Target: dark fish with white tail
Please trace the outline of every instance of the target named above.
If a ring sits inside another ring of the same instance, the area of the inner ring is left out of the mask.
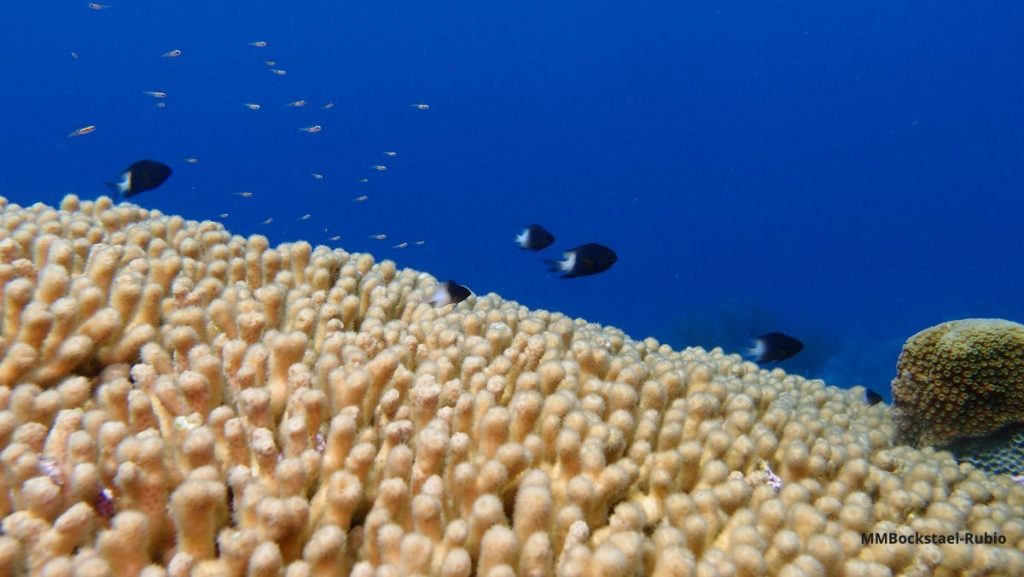
[[[597,274],[608,270],[617,260],[617,255],[611,248],[595,243],[588,243],[564,252],[562,261],[548,260],[544,261],[549,265],[549,272],[561,272],[560,278],[574,278]]]
[[[795,338],[779,332],[773,332],[762,335],[754,340],[752,348],[748,349],[748,353],[756,363],[761,364],[773,362],[780,362],[794,356],[803,350],[804,346],[802,342]]]
[[[449,280],[439,285],[439,286],[429,301],[432,304],[436,307],[442,307],[451,304],[457,304],[469,298],[472,294],[470,290],[452,280]]]
[[[870,406],[873,406],[882,402],[883,398],[880,394],[873,390],[869,388],[865,390],[865,403]]]
[[[141,160],[132,164],[122,172],[120,181],[115,183],[109,182],[108,186],[113,187],[122,198],[128,198],[145,191],[152,190],[162,185],[172,173],[172,168],[160,162],[149,160]]]
[[[537,252],[549,246],[554,243],[555,237],[541,225],[535,224],[531,224],[524,229],[521,233],[517,235],[515,241],[521,249]]]

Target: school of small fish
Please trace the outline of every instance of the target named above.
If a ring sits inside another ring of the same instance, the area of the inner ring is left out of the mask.
[[[587,242],[562,251],[562,259],[544,259],[550,271],[565,279],[593,276],[608,271],[618,261],[618,255],[610,247],[592,242]],[[119,180],[110,184],[122,199],[162,186],[172,174],[172,168],[156,160],[139,160],[121,171]],[[751,353],[757,362],[777,362],[793,356],[803,348],[798,340],[781,333],[770,333],[757,338]],[[269,109],[309,110],[320,115],[336,106],[331,100],[317,106],[307,108],[308,98],[297,98],[284,102],[274,102],[252,93],[240,106],[254,112]],[[555,244],[555,236],[540,225],[531,223],[514,238],[521,250],[539,252]],[[472,290],[452,280],[440,285],[431,301],[436,306],[456,305],[472,296]],[[272,43],[266,39],[247,41],[248,47],[260,53],[260,61],[273,76],[284,77],[289,73],[277,59],[262,57]],[[391,241],[390,249],[395,251],[426,245],[425,239],[405,240],[382,230],[366,237],[372,241]],[[170,99],[168,93],[151,85],[138,88],[142,94],[156,101],[156,106],[163,108]],[[323,132],[328,119],[304,116],[310,120],[319,120],[323,123],[293,125],[298,132],[313,135]],[[315,210],[285,219],[297,226],[309,226],[314,220]],[[160,54],[159,58],[188,60],[188,45],[184,49],[172,48]],[[363,170],[385,177],[390,165],[370,161]],[[97,125],[88,124],[69,132],[68,138],[85,136],[96,131]],[[330,167],[310,167],[318,170],[305,173],[318,181],[323,181]],[[399,155],[397,150],[383,150],[376,154],[391,163],[396,163]],[[416,114],[431,110],[431,105],[424,102],[415,102],[408,105]],[[323,232],[328,241],[339,241],[343,236],[325,226]],[[350,197],[352,203],[363,204],[371,198],[364,193]],[[243,190],[232,194],[242,199],[252,199],[253,191]],[[97,11],[106,10],[109,6],[90,2],[88,8]],[[276,218],[267,215],[258,226],[272,225]],[[370,176],[362,176],[356,180],[359,185],[369,185]],[[197,164],[197,157],[181,157],[186,164]],[[230,212],[219,212],[217,218],[228,219]],[[318,138],[309,138],[310,142],[323,141]],[[291,81],[282,78],[279,82],[286,84]],[[72,52],[72,57],[78,59],[78,52]],[[298,112],[281,112],[290,115]],[[253,117],[263,117],[265,112]]]
[[[122,199],[162,186],[172,173],[171,167],[154,160],[143,160],[135,163],[120,173],[118,180],[109,184]],[[164,109],[170,99],[168,92],[147,87],[140,87],[141,94],[154,100],[154,106]],[[272,75],[282,77],[289,74],[278,60],[271,57],[260,60]],[[158,55],[161,59],[187,59],[188,46],[169,48]],[[87,124],[68,133],[66,138],[76,138],[91,134],[97,130],[97,125]],[[259,50],[261,54],[267,54],[263,50],[271,46],[271,41],[257,38],[246,43],[248,47]],[[326,129],[322,123],[295,127],[300,133],[312,134],[320,133]],[[282,104],[285,109],[304,109],[309,102],[306,98],[298,98]],[[245,101],[240,106],[251,111],[261,111],[269,102]],[[412,246],[422,246],[426,241],[401,241],[391,247],[397,250]],[[110,4],[88,3],[87,7],[95,12],[111,9]],[[368,169],[376,173],[385,173],[389,167],[381,164],[370,164]],[[250,190],[231,193],[242,199],[252,199],[255,195]],[[328,99],[317,107],[322,111],[332,110],[336,104]],[[410,105],[413,109],[424,111],[431,109],[427,103],[418,102]],[[314,180],[323,181],[326,175],[320,170],[308,173]],[[354,203],[363,203],[369,199],[369,194],[361,194],[351,198]],[[198,157],[185,156],[180,159],[186,164],[198,164]],[[393,150],[382,151],[382,156],[394,160],[399,154]],[[306,213],[297,218],[297,223],[313,220],[313,213]],[[378,233],[369,238],[384,240],[389,236],[385,233]],[[268,225],[275,221],[272,217],[267,217],[259,225]],[[360,184],[368,184],[369,178],[361,177],[356,181]],[[76,60],[80,57],[78,51],[70,51],[71,57]],[[217,213],[218,218],[228,218],[229,212]],[[334,234],[328,238],[333,241],[340,239],[341,235]]]

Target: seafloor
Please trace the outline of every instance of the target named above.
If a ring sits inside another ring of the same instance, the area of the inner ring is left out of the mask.
[[[300,242],[272,247],[264,236],[235,237],[215,222],[195,222],[126,204],[65,198],[60,207],[3,205],[0,235],[3,323],[0,369],[1,513],[0,575],[328,576],[753,576],[1024,575],[1024,486],[955,461],[949,453],[896,446],[890,408],[864,404],[862,389],[844,390],[744,361],[719,350],[674,350],[651,339],[633,341],[618,330],[519,305],[491,293],[438,309],[429,304],[436,278],[361,254]]]

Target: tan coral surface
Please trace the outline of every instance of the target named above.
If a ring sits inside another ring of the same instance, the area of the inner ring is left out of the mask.
[[[1024,325],[1000,319],[965,319],[938,324],[913,335],[904,345],[892,385],[898,441],[917,446],[942,446],[963,437],[975,437],[989,434],[1010,423],[1024,423]]]
[[[844,391],[777,370],[769,371],[718,350],[674,350],[651,339],[635,342],[617,330],[518,305],[491,294],[437,310],[427,304],[437,280],[371,257],[297,242],[271,248],[266,238],[232,236],[218,224],[192,222],[131,206],[67,197],[59,210],[3,204],[0,250],[3,314],[0,372],[0,517],[0,574],[62,576],[409,576],[752,576],[1024,575],[1024,488],[958,464],[947,454],[892,445],[894,429],[887,406],[864,406],[860,389]],[[910,535],[990,535],[998,544],[864,544],[861,534],[872,531]]]

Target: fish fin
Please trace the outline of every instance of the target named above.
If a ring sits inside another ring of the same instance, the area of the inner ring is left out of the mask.
[[[756,363],[760,364],[764,362],[763,359],[766,352],[766,345],[763,338],[758,338],[753,341],[753,345],[747,351],[747,355]]]
[[[452,299],[448,289],[447,284],[441,284],[428,301],[434,308],[439,308],[451,304]]]
[[[131,186],[131,170],[128,170],[121,174],[122,180],[119,182],[106,182],[105,184],[115,190],[115,193],[118,198],[126,198],[125,194]]]
[[[117,183],[107,181],[104,184],[112,189],[114,197],[118,199],[123,198],[123,192],[119,184]]]

